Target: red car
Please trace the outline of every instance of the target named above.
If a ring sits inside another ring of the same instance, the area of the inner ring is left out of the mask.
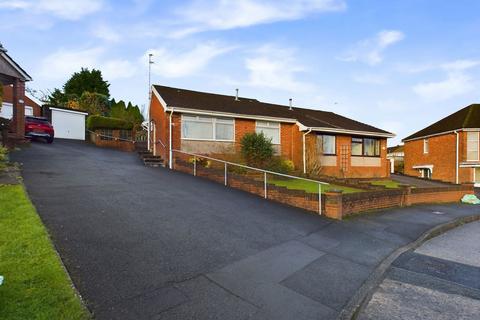
[[[46,118],[41,117],[25,116],[25,136],[29,138],[45,138],[48,143],[52,143],[54,139],[54,128]]]

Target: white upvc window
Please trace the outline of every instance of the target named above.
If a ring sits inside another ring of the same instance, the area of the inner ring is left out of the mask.
[[[271,139],[272,144],[280,144],[280,123],[278,122],[256,121],[256,130],[257,134],[262,132],[266,138]]]
[[[479,132],[467,132],[467,161],[478,161],[479,159]]]
[[[198,140],[221,141],[234,141],[234,119],[228,118],[217,118],[205,116],[182,115],[182,139]]]
[[[424,154],[428,154],[429,152],[429,143],[428,139],[423,139],[423,152]]]

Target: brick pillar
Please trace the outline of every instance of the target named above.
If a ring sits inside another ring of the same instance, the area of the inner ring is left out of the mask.
[[[411,206],[411,197],[412,186],[408,185],[400,185],[400,188],[403,189],[403,200],[400,206],[402,207]]]
[[[18,79],[15,79],[13,86],[13,115],[11,127],[13,132],[14,132],[17,139],[23,139],[25,134],[25,101],[24,103],[25,97],[25,82]]]
[[[468,193],[469,194],[475,194],[474,189],[475,183],[471,182],[469,183],[462,183],[462,187],[463,185],[467,190],[464,191]]]
[[[325,192],[325,215],[330,218],[340,220],[342,220],[343,214],[343,202],[342,191],[336,190],[332,190]]]

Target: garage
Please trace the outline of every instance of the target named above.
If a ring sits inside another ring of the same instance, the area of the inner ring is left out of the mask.
[[[54,128],[56,138],[70,139],[81,140],[85,140],[85,119],[88,114],[84,112],[50,107],[51,113],[51,122]]]

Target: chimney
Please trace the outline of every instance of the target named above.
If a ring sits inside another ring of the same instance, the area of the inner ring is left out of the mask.
[[[289,101],[289,110],[293,110],[292,107],[293,107],[292,102],[292,98],[290,98]]]
[[[240,100],[238,98],[239,93],[239,89],[237,87],[236,92],[235,101],[236,101]]]

